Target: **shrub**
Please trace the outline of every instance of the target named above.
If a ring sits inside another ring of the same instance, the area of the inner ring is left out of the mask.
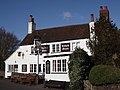
[[[86,52],[82,49],[78,48],[76,48],[74,52],[70,55],[69,64],[68,65],[69,71],[70,85],[70,90],[84,90],[84,87],[83,80],[88,78],[88,74],[90,70],[91,66],[91,62],[90,58]]]
[[[111,84],[115,84],[120,83],[120,69],[118,68],[112,67],[114,66],[102,65],[97,65],[99,66],[94,66],[91,70],[89,76],[89,80],[91,84],[96,85],[102,85]]]

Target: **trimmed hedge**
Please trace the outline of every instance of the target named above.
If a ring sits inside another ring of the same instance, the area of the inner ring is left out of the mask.
[[[115,84],[120,83],[120,69],[118,68],[112,67],[114,66],[102,65],[97,65],[99,66],[94,66],[91,70],[89,76],[89,80],[92,85],[97,85],[95,86],[100,85]]]

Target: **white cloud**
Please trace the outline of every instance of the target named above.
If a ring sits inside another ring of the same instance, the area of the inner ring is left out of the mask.
[[[64,12],[63,15],[64,18],[72,18],[73,17],[71,13],[69,12]]]

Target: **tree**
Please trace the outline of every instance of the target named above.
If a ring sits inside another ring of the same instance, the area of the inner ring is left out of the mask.
[[[88,55],[83,49],[77,48],[76,49],[70,56],[69,62],[68,66],[69,70],[70,86],[70,89],[73,90],[84,90],[83,81],[84,80],[88,78],[89,70],[90,72],[91,62],[90,57]]]
[[[6,31],[2,26],[0,29],[0,70],[4,70],[4,61],[15,51],[18,46],[20,42],[21,41],[17,39],[17,38],[13,33],[7,32]]]
[[[101,14],[99,20],[96,21],[94,30],[95,32],[95,34],[94,39],[90,40],[89,41],[89,46],[93,55],[94,61],[96,65],[100,64],[104,64],[113,65],[114,63],[114,61],[112,59],[113,55],[116,53],[118,54],[120,52],[119,49],[120,43],[118,42],[119,36],[117,32],[118,32],[118,30],[115,24],[107,18],[106,20],[106,16],[102,15]]]

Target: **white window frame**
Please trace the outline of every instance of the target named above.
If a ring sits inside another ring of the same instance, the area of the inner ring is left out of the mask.
[[[53,60],[53,64],[52,67],[53,65],[53,70],[51,71],[56,72],[56,60]]]
[[[61,60],[57,60],[57,72],[61,72]]]
[[[37,72],[37,64],[34,64],[34,72]]]
[[[27,64],[22,64],[22,72],[27,72]]]
[[[79,48],[80,48],[80,42],[76,42],[76,47]]]
[[[18,72],[18,68],[18,64],[14,64],[14,72]],[[15,67],[16,65],[17,67]]]
[[[8,72],[14,72],[14,65],[8,65]]]
[[[67,60],[66,59],[62,59],[62,72],[66,72],[66,62]]]
[[[72,51],[74,51],[76,47],[76,46],[75,42],[72,42]]]
[[[55,50],[55,44],[52,44],[52,51],[54,54]]]
[[[60,44],[56,44],[56,52],[60,52]]]
[[[30,64],[30,72],[33,72],[33,64]]]
[[[52,60],[52,72],[55,73],[66,73],[67,71],[67,60],[65,59],[60,59],[56,60]]]

